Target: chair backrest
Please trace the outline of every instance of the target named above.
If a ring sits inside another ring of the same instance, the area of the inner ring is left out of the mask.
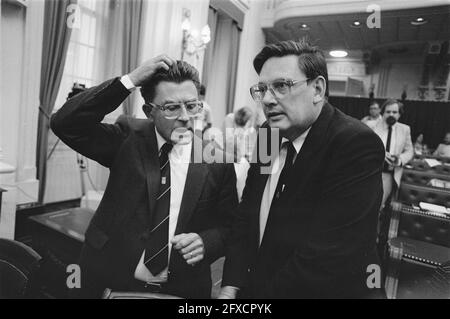
[[[420,185],[426,186],[432,179],[437,179],[445,181],[450,181],[450,175],[440,174],[438,174],[434,171],[421,171],[410,169],[404,169],[402,176],[402,183],[404,183]]]
[[[398,200],[404,204],[417,205],[421,202],[431,203],[432,204],[444,206],[450,209],[450,190],[446,189],[426,186],[414,185],[415,184],[401,183],[398,196]]]
[[[399,219],[399,224],[397,232],[397,236],[409,238],[437,245],[448,247],[450,248],[450,217],[435,213],[423,211],[419,209],[415,209],[409,206],[403,205],[393,205],[393,209],[397,209],[400,214]]]
[[[442,165],[438,165],[433,167],[430,167],[425,161],[421,160],[413,160],[406,166],[415,169],[413,170],[425,171],[431,173],[446,175],[450,175],[450,163],[443,163]]]
[[[433,159],[435,159],[443,163],[450,163],[450,158],[448,157],[444,157],[428,155],[423,155],[415,154],[414,159],[415,160]]]
[[[33,283],[35,282],[36,274],[39,268],[41,257],[31,248],[22,243],[16,241],[5,239],[0,239],[0,299],[16,299],[33,297]]]

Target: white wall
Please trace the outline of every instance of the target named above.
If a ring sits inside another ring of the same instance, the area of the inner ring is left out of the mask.
[[[327,63],[328,75],[329,81],[342,81],[347,82],[349,78],[355,79],[363,82],[363,95],[366,95],[370,86],[370,76],[367,76],[364,63],[362,59],[348,58],[331,58],[327,59]],[[333,95],[333,91],[330,85],[330,95]]]
[[[364,95],[368,96],[371,83],[375,83],[375,98],[393,98],[400,99],[405,85],[407,86],[407,99],[419,99],[417,91],[421,79],[424,59],[424,55],[403,55],[398,57],[391,57],[383,59],[378,66],[373,67],[370,74],[365,74],[365,66],[363,60],[353,59],[340,59],[336,60],[328,59],[327,63],[330,80],[334,80],[345,81],[349,77],[363,81],[364,85]],[[385,83],[380,75],[383,70],[387,70],[387,82]],[[434,92],[431,92],[430,100],[434,98]],[[381,89],[384,84],[386,89]]]
[[[376,97],[400,99],[405,85],[407,86],[407,99],[419,99],[417,88],[419,87],[422,75],[423,68],[424,56],[418,55],[413,56],[402,56],[400,57],[383,59],[378,68],[376,68],[372,74],[372,75],[378,88],[378,86],[382,85],[379,72],[380,69],[388,69],[388,80],[386,84],[386,93],[382,96],[376,96]],[[434,99],[434,92],[432,92],[430,99]],[[377,92],[377,88],[376,88],[375,92]]]
[[[14,234],[16,204],[29,203],[37,201],[38,184],[35,163],[36,153],[37,121],[39,101],[39,90],[43,27],[44,2],[39,0],[28,1],[27,7],[5,1],[1,1],[0,44],[0,147],[2,151],[2,160],[16,168],[15,172],[0,176],[0,186],[8,190],[4,197],[0,225],[0,237],[13,238]]]
[[[1,139],[4,161],[15,165],[17,160],[18,138],[16,132],[15,128],[19,120],[19,114],[16,110],[18,109],[20,102],[22,79],[21,65],[24,46],[25,19],[26,9],[2,1],[1,32],[1,36],[2,45],[0,54],[1,56],[1,100],[0,119],[2,123]]]

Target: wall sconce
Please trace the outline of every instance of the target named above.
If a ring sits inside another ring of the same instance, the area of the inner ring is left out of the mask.
[[[191,27],[190,17],[191,13],[189,9],[183,9],[183,19],[181,27],[183,32],[182,47],[182,53],[181,60],[183,60],[185,53],[189,55],[193,55],[195,54],[198,59],[198,55],[201,51],[206,49],[206,45],[210,42],[211,38],[211,32],[209,26],[205,25],[201,30],[200,35],[198,30],[192,30]]]

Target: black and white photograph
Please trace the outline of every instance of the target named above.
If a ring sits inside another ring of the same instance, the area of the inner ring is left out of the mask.
[[[450,299],[450,0],[0,0],[0,299],[148,299],[168,315],[218,318],[223,316],[270,317],[283,313],[278,300],[294,307],[297,299]]]

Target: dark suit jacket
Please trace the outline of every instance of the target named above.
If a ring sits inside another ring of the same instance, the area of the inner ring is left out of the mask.
[[[261,162],[251,164],[243,195],[227,254],[222,285],[242,287],[247,297],[262,298],[289,298],[364,297],[369,292],[366,285],[367,265],[379,263],[376,252],[376,232],[378,211],[382,195],[381,171],[384,158],[384,150],[382,142],[374,132],[359,121],[348,116],[326,103],[317,121],[313,124],[297,157],[281,198],[283,208],[277,216],[269,215],[262,243],[259,248],[259,214],[262,197],[268,175],[260,174]]]
[[[78,152],[110,168],[110,177],[102,200],[85,235],[85,242],[80,259],[83,296],[99,296],[106,287],[118,290],[133,290],[134,272],[143,251],[145,235],[149,228],[155,206],[160,177],[157,143],[154,125],[151,121],[122,117],[113,125],[100,123],[105,115],[116,109],[130,93],[117,78],[103,83],[72,98],[52,117],[51,128],[62,141]],[[229,228],[229,217],[237,205],[235,173],[232,164],[191,164],[188,169],[187,177],[175,234],[195,232],[199,234],[203,240],[206,252],[206,259],[193,267],[187,264],[179,253],[173,249],[169,263],[168,293],[184,297],[210,297],[211,285],[210,264],[225,253],[224,244]]]

